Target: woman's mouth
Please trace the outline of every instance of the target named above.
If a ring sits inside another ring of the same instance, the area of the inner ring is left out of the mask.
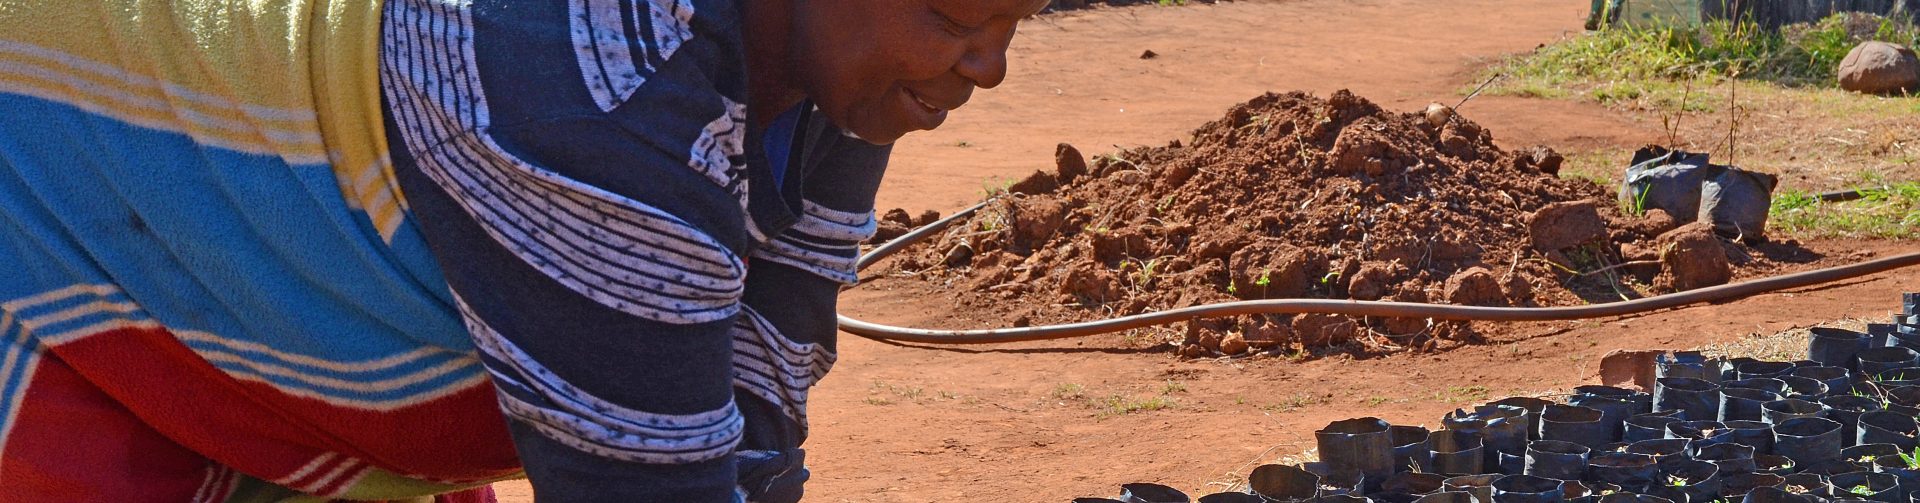
[[[939,107],[929,103],[923,99],[916,93],[907,88],[906,93],[929,114],[935,114],[946,111]]]
[[[908,110],[915,127],[922,130],[932,130],[943,123],[949,110],[928,101],[912,90],[902,87],[901,94],[906,98],[903,104]]]

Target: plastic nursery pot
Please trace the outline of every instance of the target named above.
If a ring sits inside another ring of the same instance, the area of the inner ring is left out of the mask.
[[[1755,389],[1767,391],[1776,394],[1782,394],[1786,389],[1786,383],[1779,379],[1768,377],[1755,377],[1755,378],[1724,381],[1720,384],[1723,389]]]
[[[1854,466],[1853,470],[1847,471],[1873,471],[1875,466],[1875,460],[1882,456],[1896,455],[1904,451],[1900,448],[1890,444],[1876,443],[1872,444],[1863,444],[1844,448],[1841,452],[1841,460]]]
[[[1191,503],[1191,498],[1183,492],[1165,485],[1146,483],[1135,483],[1122,485],[1123,492],[1119,500],[1131,503]]]
[[[1501,452],[1495,453],[1498,459],[1496,467],[1492,471],[1505,475],[1519,475],[1524,473],[1526,462],[1526,456],[1523,450],[1521,453],[1511,453]]]
[[[1885,503],[1903,503],[1897,477],[1890,474],[1866,472],[1857,472],[1832,476],[1829,481],[1830,493],[1836,497],[1858,498]]]
[[[1861,350],[1856,354],[1857,363],[1855,367],[1857,375],[1868,376],[1874,376],[1884,371],[1913,366],[1920,361],[1920,353],[1916,353],[1914,349],[1902,347],[1879,347]]]
[[[1882,402],[1876,398],[1865,396],[1847,394],[1830,396],[1819,401],[1823,406],[1828,407],[1827,418],[1842,424],[1845,430],[1843,437],[1848,438],[1857,438],[1857,426],[1858,417],[1864,413],[1882,410]]]
[[[1357,473],[1363,475],[1372,485],[1382,481],[1394,471],[1393,447],[1389,424],[1382,419],[1366,417],[1333,422],[1323,429],[1315,432],[1320,457],[1335,473]]]
[[[1564,499],[1561,480],[1527,475],[1511,475],[1492,482],[1493,503],[1558,503]]]
[[[1511,397],[1487,403],[1490,406],[1501,406],[1518,407],[1526,410],[1529,440],[1540,440],[1539,433],[1537,426],[1540,422],[1540,415],[1547,406],[1554,404],[1553,401],[1541,398],[1529,397]]]
[[[1720,474],[1727,475],[1749,473],[1753,472],[1758,468],[1754,457],[1754,447],[1735,443],[1726,443],[1702,447],[1695,452],[1692,457],[1697,460],[1709,462],[1715,464]]]
[[[1714,421],[1686,421],[1682,422],[1671,423],[1667,426],[1669,439],[1682,439],[1689,440],[1691,449],[1696,449],[1709,445],[1731,442],[1733,438],[1732,431],[1726,428],[1724,424]]]
[[[1913,316],[1896,316],[1896,324],[1891,324],[1890,329],[1885,331],[1883,335],[1875,336],[1871,332],[1869,336],[1884,337],[1880,346],[1893,347],[1903,347],[1920,350],[1920,327],[1915,327]]]
[[[1638,415],[1627,418],[1623,423],[1622,440],[1629,443],[1638,441],[1665,438],[1666,425],[1675,422],[1684,421],[1679,411],[1664,411]]]
[[[1873,471],[1893,475],[1898,479],[1900,485],[1904,491],[1913,495],[1920,495],[1920,460],[1914,460],[1910,463],[1911,456],[1904,456],[1897,454],[1875,458]]]
[[[1642,491],[1649,484],[1653,482],[1658,472],[1656,460],[1652,455],[1618,452],[1591,454],[1588,463],[1586,479],[1613,484],[1632,491]]]
[[[1601,410],[1585,407],[1569,405],[1554,405],[1548,407],[1542,415],[1541,435],[1543,439],[1577,443],[1592,448],[1612,442],[1614,437],[1612,433],[1616,427],[1604,422],[1605,415]]]
[[[1316,499],[1315,503],[1373,503],[1370,499],[1366,497],[1346,494],[1339,494],[1335,495],[1327,495]]]
[[[1782,488],[1788,492],[1796,494],[1812,496],[1824,498],[1827,494],[1828,487],[1828,479],[1825,475],[1808,473],[1799,473],[1783,476],[1785,483]]]
[[[1920,435],[1920,427],[1913,416],[1889,411],[1877,411],[1859,415],[1857,444],[1892,444],[1902,452],[1913,450],[1917,446],[1915,435]]]
[[[1493,474],[1450,477],[1443,484],[1444,491],[1461,491],[1473,494],[1477,501],[1484,502],[1492,502],[1492,483],[1506,476]]]
[[[1431,473],[1402,472],[1389,477],[1381,485],[1380,491],[1390,493],[1401,493],[1419,495],[1440,491],[1447,476]]]
[[[1356,472],[1341,472],[1332,470],[1324,463],[1308,463],[1304,468],[1319,475],[1319,480],[1317,490],[1318,496],[1322,498],[1333,495],[1360,495],[1366,493],[1363,489],[1365,480],[1364,475]]]
[[[1442,491],[1423,496],[1419,499],[1414,503],[1476,503],[1475,497],[1472,493],[1463,491]]]
[[[1826,366],[1854,368],[1857,354],[1872,347],[1868,334],[1839,328],[1818,327],[1810,329],[1811,335],[1808,343],[1809,359]]]
[[[1595,494],[1594,490],[1588,487],[1586,483],[1576,480],[1566,480],[1562,482],[1561,488],[1563,501],[1570,503],[1592,503],[1597,502],[1598,498]]]
[[[1777,424],[1788,420],[1806,417],[1826,417],[1826,407],[1818,403],[1799,399],[1788,398],[1765,403],[1762,407],[1763,421],[1772,424]]]
[[[1791,459],[1784,456],[1769,454],[1755,454],[1754,459],[1756,472],[1769,473],[1783,476],[1794,472],[1797,466]]]
[[[1390,427],[1390,435],[1393,448],[1393,464],[1395,472],[1405,472],[1409,471],[1432,472],[1432,452],[1427,442],[1431,432],[1425,427],[1395,425]]]
[[[1477,425],[1485,446],[1486,465],[1498,467],[1500,463],[1499,453],[1506,453],[1518,456],[1523,456],[1528,436],[1527,431],[1530,427],[1526,417],[1526,408],[1494,405],[1475,407],[1472,411],[1456,410],[1442,420],[1448,429],[1473,429]]]
[[[1783,398],[1792,398],[1812,402],[1816,402],[1829,394],[1829,388],[1826,383],[1820,380],[1806,377],[1788,375],[1775,377],[1787,384],[1787,389],[1783,394]]]
[[[1723,387],[1721,391],[1720,412],[1719,421],[1745,420],[1754,421],[1763,420],[1763,404],[1779,399],[1779,394],[1761,389],[1735,388]]]
[[[1697,420],[1718,418],[1719,398],[1719,385],[1698,378],[1684,377],[1668,377],[1657,379],[1654,395],[1654,409],[1659,410],[1680,410],[1687,419]]]
[[[1072,500],[1072,503],[1130,503],[1126,501],[1107,498],[1087,497],[1085,498],[1076,498]]]
[[[1726,475],[1721,477],[1721,496],[1729,501],[1739,499],[1755,489],[1762,488],[1778,488],[1784,485],[1784,478],[1778,475],[1763,473],[1740,473],[1742,474]]]
[[[1817,503],[1813,499],[1801,494],[1791,493],[1781,488],[1769,487],[1760,487],[1749,491],[1739,503]]]
[[[1267,503],[1266,499],[1254,494],[1231,492],[1219,493],[1203,496],[1198,499],[1196,503]]]
[[[1643,494],[1625,493],[1616,493],[1611,495],[1602,496],[1597,503],[1686,503],[1684,502],[1678,502],[1655,496]]]
[[[1449,475],[1476,475],[1482,473],[1485,459],[1483,438],[1477,432],[1461,430],[1444,430],[1431,433],[1429,439],[1429,445],[1432,451],[1433,472]]]
[[[1575,393],[1567,399],[1569,405],[1586,407],[1601,411],[1603,415],[1602,421],[1609,426],[1611,439],[1620,439],[1622,433],[1621,426],[1627,418],[1640,414],[1648,413],[1651,409],[1651,395],[1611,386],[1581,386],[1574,389]]]
[[[1578,480],[1585,474],[1591,449],[1578,443],[1552,440],[1542,440],[1529,443],[1526,452],[1524,470],[1525,475],[1561,480]]]
[[[1830,394],[1837,391],[1846,389],[1847,385],[1851,382],[1852,372],[1845,367],[1833,366],[1809,366],[1805,367],[1797,367],[1789,374],[1790,376],[1815,379],[1825,384]]]
[[[1888,388],[1895,387],[1920,385],[1920,366],[1909,366],[1882,371],[1873,375],[1874,384]]]
[[[1822,418],[1800,418],[1774,425],[1774,438],[1773,453],[1786,456],[1794,460],[1797,465],[1806,466],[1817,462],[1838,458],[1843,444],[1841,425],[1831,420]]]
[[[1640,454],[1652,456],[1657,460],[1669,456],[1683,456],[1689,453],[1690,440],[1685,438],[1668,438],[1636,442],[1628,446],[1627,453]],[[1682,423],[1674,423],[1670,428]]]
[[[1731,432],[1733,443],[1738,443],[1754,447],[1756,454],[1772,453],[1773,439],[1772,425],[1761,421],[1725,421],[1722,425]]]
[[[1395,492],[1387,492],[1383,491],[1370,494],[1366,496],[1372,503],[1412,503],[1420,498],[1419,495]]]
[[[1687,500],[1705,502],[1715,500],[1719,495],[1720,484],[1717,474],[1717,466],[1708,462],[1682,459],[1662,463],[1661,476],[1648,488],[1648,494],[1676,500],[1684,496]]]
[[[1249,476],[1249,487],[1254,493],[1271,500],[1280,502],[1307,501],[1319,496],[1320,479],[1318,475],[1295,466],[1275,464],[1267,464],[1255,468]]]
[[[1756,378],[1773,378],[1786,375],[1796,366],[1792,363],[1786,362],[1752,361],[1739,364],[1735,367],[1737,378],[1742,380]]]
[[[1897,329],[1899,321],[1896,316],[1895,323],[1868,323],[1866,326],[1866,333],[1871,341],[1868,347],[1875,347],[1888,346],[1892,335]]]
[[[1736,369],[1741,365],[1748,363],[1760,361],[1756,359],[1748,357],[1737,357],[1720,361],[1718,363],[1722,383],[1729,381],[1739,380]]]
[[[1920,415],[1920,386],[1903,386],[1883,389],[1882,397],[1885,403],[1886,410],[1898,412],[1909,415]]]
[[[1702,353],[1694,351],[1683,351],[1658,354],[1655,358],[1655,372],[1656,378],[1680,377],[1717,381],[1718,369],[1709,367],[1708,360]]]

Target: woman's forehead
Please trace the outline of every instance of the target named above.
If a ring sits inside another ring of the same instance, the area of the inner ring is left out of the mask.
[[[1036,14],[1043,10],[1051,2],[1048,0],[922,0],[925,2],[982,19],[1004,17],[1022,18]]]

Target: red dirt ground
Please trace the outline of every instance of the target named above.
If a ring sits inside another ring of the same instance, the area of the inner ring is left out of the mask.
[[[1313,448],[1311,431],[1335,420],[1366,414],[1415,425],[1482,398],[1563,390],[1590,381],[1601,356],[1614,349],[1697,346],[1848,317],[1881,318],[1893,308],[1903,287],[1920,283],[1920,270],[1908,270],[1820,288],[1628,318],[1483,327],[1497,342],[1434,354],[1407,354],[1362,360],[1337,356],[1299,364],[1276,359],[1178,360],[1169,349],[1117,335],[1062,342],[955,348],[930,348],[885,344],[843,335],[839,364],[812,396],[813,437],[807,445],[813,475],[809,502],[1062,501],[1078,496],[1113,496],[1121,483],[1150,480],[1205,495],[1259,463]],[[1219,116],[1227,107],[1266,91],[1306,90],[1322,96],[1347,87],[1391,110],[1412,111],[1434,100],[1452,101],[1479,65],[1502,54],[1526,51],[1579,28],[1585,4],[1555,0],[1292,0],[1238,2],[1170,8],[1099,9],[1051,15],[1027,23],[1014,43],[1009,81],[1000,89],[981,92],[940,131],[912,136],[900,144],[878,207],[951,211],[979,200],[985,179],[1010,180],[1050,166],[1055,143],[1071,142],[1094,156],[1109,146],[1159,145]],[[1508,149],[1543,143],[1566,153],[1604,147],[1634,147],[1659,140],[1659,128],[1589,104],[1482,96],[1460,112],[1491,130]],[[936,297],[866,286],[846,292],[841,303],[852,316],[902,325],[962,325],[972,317]],[[1885,256],[1912,248],[1907,242],[1822,242],[1811,248]],[[1165,395],[1171,407],[1120,414],[1109,412],[1108,396],[1130,403]],[[523,481],[497,484],[503,502],[532,501]],[[1138,59],[1149,48],[1161,56]]]

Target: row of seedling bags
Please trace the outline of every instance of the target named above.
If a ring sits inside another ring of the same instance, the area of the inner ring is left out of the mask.
[[[1508,398],[1448,414],[1437,432],[1421,426],[1392,425],[1372,417],[1338,421],[1315,433],[1321,461],[1298,466],[1267,464],[1252,471],[1245,490],[1199,497],[1199,503],[1284,502],[1351,503],[1920,503],[1920,424],[1920,317],[1915,314],[1920,295],[1908,294],[1895,324],[1870,324],[1867,332],[1830,328],[1814,328],[1808,342],[1809,360],[1790,362],[1709,359],[1697,352],[1668,353],[1656,358],[1652,393],[1611,386],[1580,386],[1562,403],[1531,397]],[[1119,499],[1081,498],[1074,503],[1191,503],[1189,495],[1158,484],[1127,484]]]

